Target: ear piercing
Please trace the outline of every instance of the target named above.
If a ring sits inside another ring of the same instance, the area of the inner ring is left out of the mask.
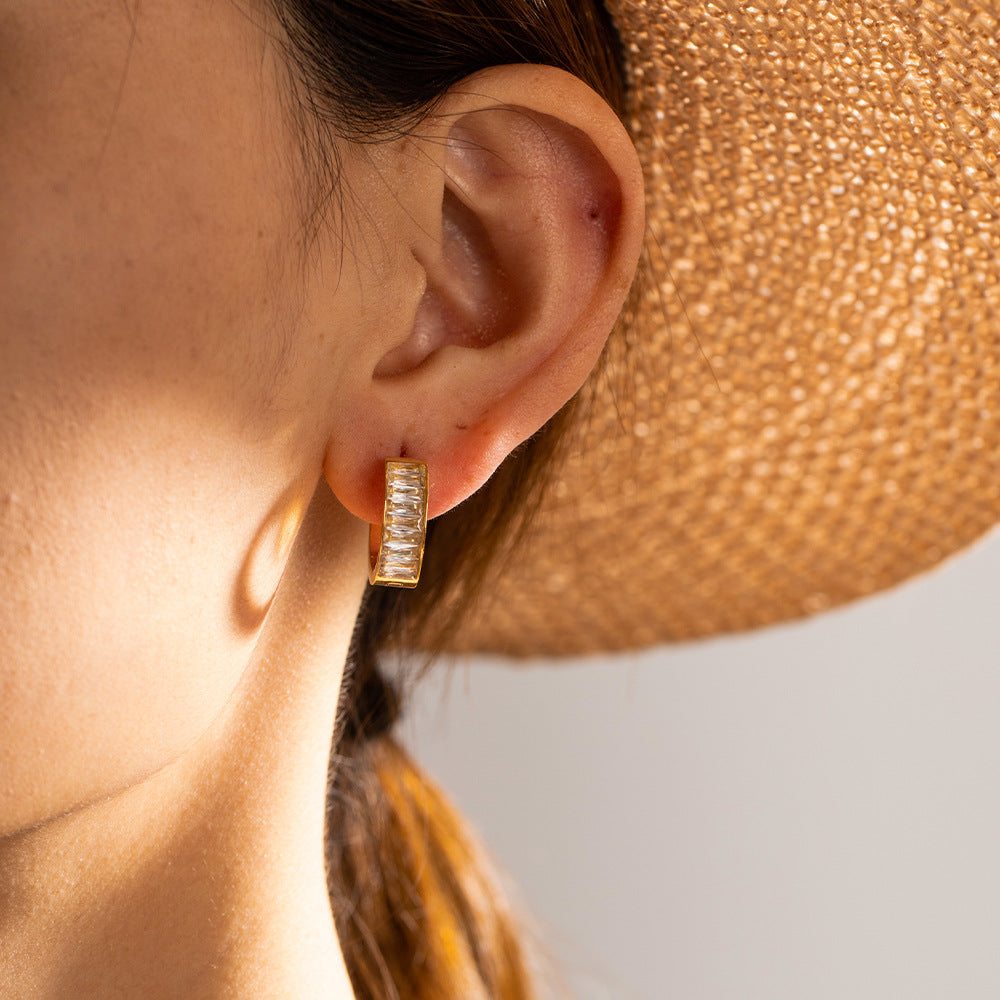
[[[382,525],[370,525],[369,541],[370,584],[414,588],[417,584],[421,569],[426,537],[428,498],[428,476],[426,462],[399,458],[385,460],[385,497]]]

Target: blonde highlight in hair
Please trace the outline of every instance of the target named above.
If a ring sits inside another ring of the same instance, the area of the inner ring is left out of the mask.
[[[327,855],[332,901],[340,938],[358,1000],[441,1000],[453,997],[468,1000],[532,1000],[535,996],[528,960],[509,907],[484,854],[449,801],[392,737],[386,736],[363,744],[345,766],[354,772],[350,797],[332,796],[329,804]]]

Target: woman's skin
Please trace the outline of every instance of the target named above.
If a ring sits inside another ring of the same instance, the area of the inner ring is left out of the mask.
[[[367,523],[381,519],[383,458],[404,454],[429,462],[433,517],[465,498],[579,387],[598,355],[631,280],[642,237],[642,179],[634,151],[612,112],[580,82],[556,70],[526,66],[489,69],[454,90],[414,136],[363,148],[341,143],[341,192],[311,240],[303,225],[317,190],[302,161],[291,74],[263,11],[218,0],[0,0],[0,881],[0,995],[9,998],[351,996],[325,892],[322,837],[326,770],[344,659],[367,575]]]

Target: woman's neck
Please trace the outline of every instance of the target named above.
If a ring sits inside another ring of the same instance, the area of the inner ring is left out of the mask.
[[[328,757],[344,661],[364,577],[364,545],[358,525],[347,531],[329,496],[320,496],[311,506],[242,683],[223,716],[184,755],[133,788],[0,842],[0,995],[21,1000],[104,997],[183,998],[325,997],[347,1000],[353,996],[342,959],[325,888],[323,824]]]

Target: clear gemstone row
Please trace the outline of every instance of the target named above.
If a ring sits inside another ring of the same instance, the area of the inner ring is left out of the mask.
[[[385,578],[407,580],[418,576],[420,565],[423,533],[424,499],[426,492],[426,472],[424,468],[407,466],[401,467],[390,465],[387,480],[386,508],[383,526],[384,530],[379,561],[379,574]]]

